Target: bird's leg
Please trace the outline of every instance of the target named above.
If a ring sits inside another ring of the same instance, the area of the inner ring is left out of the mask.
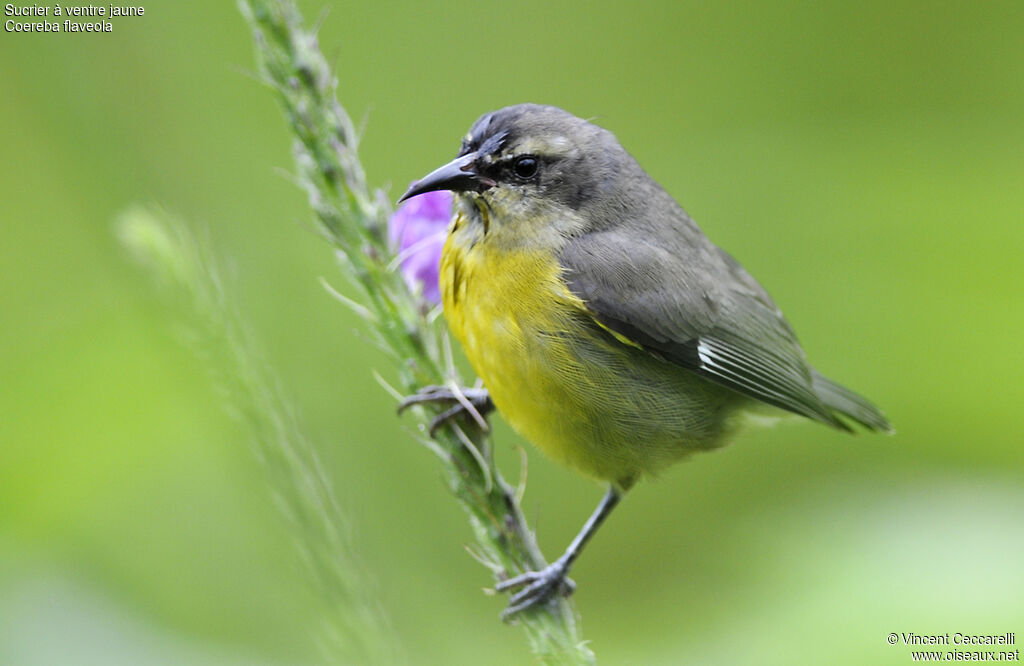
[[[407,397],[398,404],[398,412],[400,413],[412,405],[430,403],[454,403],[453,405],[433,418],[429,426],[429,432],[432,437],[439,427],[461,414],[470,415],[482,428],[487,429],[486,416],[495,408],[486,389],[482,388],[451,388],[444,386],[426,386],[415,394]]]
[[[568,595],[574,591],[576,585],[567,576],[568,571],[581,552],[583,548],[615,506],[621,500],[621,494],[614,486],[610,486],[597,508],[571,543],[563,555],[550,565],[539,571],[525,573],[497,584],[494,590],[501,592],[517,588],[522,588],[510,598],[508,606],[502,614],[502,619],[507,619],[520,612],[550,599],[557,593]]]

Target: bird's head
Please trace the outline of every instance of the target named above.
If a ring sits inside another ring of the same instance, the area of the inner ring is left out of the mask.
[[[429,191],[450,190],[455,193],[461,210],[493,232],[517,225],[516,233],[554,231],[563,236],[579,232],[585,224],[585,209],[612,196],[620,182],[623,168],[635,163],[610,132],[556,107],[531,104],[519,104],[485,114],[478,119],[464,138],[457,157],[413,184],[400,201]]]

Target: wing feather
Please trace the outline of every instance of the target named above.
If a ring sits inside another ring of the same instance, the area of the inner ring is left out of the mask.
[[[652,233],[627,238],[614,227],[570,239],[559,255],[570,290],[584,302],[591,316],[602,326],[629,339],[655,355],[724,386],[771,405],[844,429],[850,429],[815,392],[814,374],[792,330],[766,292],[734,259],[708,241],[680,208],[681,217],[673,228],[648,230]]]

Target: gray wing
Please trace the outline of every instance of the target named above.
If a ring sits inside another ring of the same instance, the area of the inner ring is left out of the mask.
[[[766,292],[732,257],[712,244],[680,208],[679,215],[667,228],[644,224],[642,229],[633,228],[628,235],[613,226],[570,239],[559,254],[569,289],[585,303],[591,315],[602,325],[661,358],[752,398],[845,430],[851,430],[815,392],[813,372],[791,328]]]

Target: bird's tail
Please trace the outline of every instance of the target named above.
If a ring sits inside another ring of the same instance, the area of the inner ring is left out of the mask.
[[[812,370],[813,384],[814,391],[824,404],[841,415],[848,417],[870,430],[891,433],[895,430],[880,409],[858,394],[830,380],[816,371]]]

